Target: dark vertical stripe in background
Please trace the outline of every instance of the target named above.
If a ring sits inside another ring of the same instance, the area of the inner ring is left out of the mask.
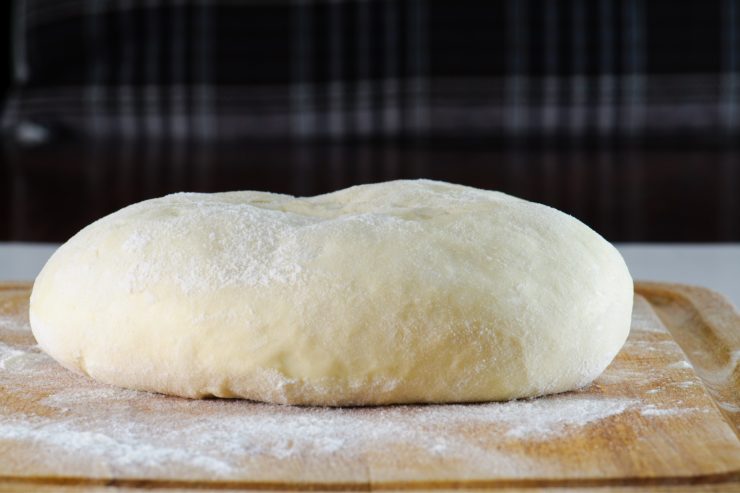
[[[508,110],[506,120],[508,133],[516,136],[524,132],[528,124],[526,97],[529,86],[527,75],[528,69],[529,36],[528,29],[529,24],[527,2],[515,0],[507,0],[508,28],[508,44],[505,50],[505,55],[508,60],[508,74],[506,78],[506,89]]]
[[[738,107],[740,99],[740,84],[738,80],[738,72],[740,72],[740,40],[738,36],[738,30],[740,26],[740,13],[739,0],[723,0],[721,16],[723,20],[721,28],[722,38],[721,42],[722,50],[722,86],[721,109],[725,132],[731,136],[736,134],[738,127]]]

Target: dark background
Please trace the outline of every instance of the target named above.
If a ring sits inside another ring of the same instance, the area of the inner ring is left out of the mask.
[[[134,89],[133,137],[122,138],[112,113],[120,102],[108,95],[101,111],[100,126],[78,126],[59,100],[46,99],[45,85],[73,89],[76,73],[65,64],[84,63],[66,58],[80,51],[53,40],[39,43],[35,52],[56,54],[34,72],[39,77],[23,87],[25,100],[34,102],[33,112],[4,126],[3,155],[0,164],[0,241],[64,241],[87,223],[131,203],[181,190],[209,192],[249,188],[309,196],[365,182],[424,177],[498,190],[550,205],[576,216],[612,241],[689,242],[740,241],[740,160],[737,150],[737,124],[729,133],[703,120],[702,105],[714,104],[715,81],[722,81],[722,7],[732,2],[645,2],[649,51],[644,75],[650,97],[672,110],[649,121],[643,133],[631,134],[627,126],[602,136],[592,124],[574,138],[566,121],[556,121],[553,133],[536,129],[512,132],[482,127],[465,114],[496,97],[495,91],[474,93],[475,82],[520,69],[509,61],[512,43],[525,43],[530,84],[526,108],[539,115],[548,95],[530,87],[545,87],[548,75],[566,78],[579,71],[594,79],[586,87],[588,101],[594,98],[600,62],[597,46],[586,42],[582,63],[572,57],[573,18],[563,13],[547,28],[547,15],[528,26],[528,34],[521,39],[506,34],[507,13],[500,11],[501,26],[469,25],[476,9],[496,9],[501,2],[428,2],[435,14],[430,21],[433,77],[460,77],[460,85],[439,89],[436,101],[454,100],[459,126],[445,130],[445,121],[432,121],[426,133],[361,134],[355,127],[346,127],[342,138],[333,137],[328,86],[335,79],[332,48],[325,27],[332,20],[323,3],[310,4],[314,40],[304,48],[314,91],[310,96],[320,110],[308,124],[309,138],[284,137],[279,132],[283,101],[249,93],[249,84],[277,84],[290,75],[290,67],[281,65],[284,36],[275,37],[260,26],[283,23],[295,13],[266,10],[244,16],[218,9],[220,36],[229,36],[228,49],[217,57],[241,56],[258,62],[259,71],[240,65],[219,73],[215,110],[221,119],[205,138],[198,133],[199,117],[175,115],[171,106],[146,107],[146,89]],[[129,18],[104,17],[99,44],[72,37],[89,56],[104,63],[102,85],[116,89],[117,77],[128,77],[134,85],[147,83],[147,71],[169,64],[176,46],[163,47],[152,65],[144,54],[158,28],[173,31],[172,9],[163,11],[161,18],[133,8]],[[619,47],[630,45],[621,27],[634,21],[617,0],[613,34]],[[10,54],[12,2],[1,2],[3,53]],[[599,36],[596,2],[587,4],[586,37]],[[197,30],[203,13],[188,5],[182,15],[184,30]],[[630,76],[630,53],[625,47],[610,70]],[[186,41],[182,56],[197,67],[198,46]],[[382,66],[389,52],[371,47],[370,66]],[[128,25],[142,44],[128,50],[122,40]],[[250,133],[228,123],[241,116],[255,119]],[[186,89],[187,112],[194,113],[199,100],[196,89]],[[3,94],[10,84],[10,59],[1,62]],[[165,85],[178,81],[162,68],[161,94],[171,94]],[[525,2],[531,14],[545,11],[548,2]],[[189,87],[200,83],[195,69],[179,81]],[[546,30],[558,32],[556,47],[547,49]],[[384,33],[386,17],[374,16],[374,32]],[[338,71],[354,65],[354,58],[343,52]],[[183,122],[183,135],[156,133]],[[239,107],[229,91],[238,84],[244,101]],[[414,63],[411,59],[398,76],[413,78]],[[683,71],[700,74],[697,79],[673,77]],[[381,127],[385,113],[374,112],[374,124]],[[556,96],[567,106],[574,95]],[[476,57],[494,60],[490,65],[478,63]],[[621,86],[619,97],[630,88],[629,81]],[[464,23],[454,24],[462,15],[471,15]],[[265,56],[266,43],[275,51]],[[350,83],[359,76],[345,73]],[[412,91],[399,97],[413,99]]]
[[[0,37],[0,95],[4,101],[11,79],[11,68],[10,63],[11,49],[10,45],[11,39],[11,20],[12,2],[0,2],[0,19],[1,24],[0,31],[3,34]]]

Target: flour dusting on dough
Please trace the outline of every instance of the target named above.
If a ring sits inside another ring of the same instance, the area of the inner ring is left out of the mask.
[[[580,389],[602,373],[628,337],[634,285],[621,255],[611,244],[578,220],[559,211],[497,192],[429,180],[401,180],[357,186],[316,197],[299,197],[250,191],[209,194],[179,193],[134,204],[98,220],[75,235],[50,258],[35,283],[31,297],[31,320],[38,343],[57,361],[104,383],[186,397],[240,397],[267,402],[312,405],[351,405],[431,402],[469,402],[523,398]]]

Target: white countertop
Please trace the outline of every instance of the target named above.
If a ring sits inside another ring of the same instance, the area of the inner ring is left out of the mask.
[[[692,284],[710,288],[727,296],[736,306],[740,307],[740,244],[616,244],[624,257],[634,279]],[[10,243],[0,243],[0,281],[16,281],[33,280],[48,258],[59,245],[53,244]]]

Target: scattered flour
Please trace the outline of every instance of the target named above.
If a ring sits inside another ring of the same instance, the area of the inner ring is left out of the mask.
[[[245,459],[261,457],[283,460],[300,457],[344,458],[410,446],[417,448],[420,457],[444,454],[446,459],[484,462],[495,460],[500,456],[479,443],[506,440],[546,441],[553,436],[571,432],[583,432],[588,424],[619,414],[636,405],[636,401],[576,395],[505,403],[328,409],[286,407],[237,401],[192,401],[102,387],[98,389],[62,390],[40,402],[62,411],[62,419],[46,419],[34,416],[15,417],[0,424],[0,437],[39,443],[85,460],[103,459],[115,469],[143,471],[180,465],[207,473],[226,475],[234,474]],[[90,413],[92,407],[101,412]]]
[[[544,470],[548,457],[536,452],[550,449],[552,441],[573,438],[580,440],[602,429],[598,426],[618,420],[621,426],[632,426],[631,414],[650,419],[680,419],[685,414],[712,411],[673,400],[663,391],[671,386],[685,388],[694,385],[680,369],[689,368],[683,360],[667,366],[645,380],[644,398],[627,397],[609,390],[624,388],[624,381],[636,382],[638,369],[617,361],[597,382],[598,392],[587,390],[542,398],[501,403],[350,408],[323,408],[278,406],[238,400],[187,400],[105,386],[63,370],[37,347],[28,333],[26,344],[8,343],[2,334],[19,338],[18,326],[27,331],[27,321],[21,317],[0,318],[0,385],[6,394],[23,403],[19,408],[12,407],[13,399],[0,401],[0,442],[25,444],[18,449],[31,450],[24,464],[43,464],[44,470],[67,475],[111,475],[139,478],[161,476],[163,471],[184,478],[259,478],[266,471],[290,471],[298,464],[341,469],[343,463],[361,463],[369,457],[402,471],[409,464],[398,462],[398,456],[413,457],[420,464],[457,464],[471,475],[501,471]],[[726,373],[734,372],[740,353],[733,353]],[[740,412],[735,404],[721,401],[720,406],[729,412]],[[523,441],[527,442],[528,455],[516,455]],[[0,460],[0,475],[8,472]]]
[[[700,383],[695,381],[685,381],[677,383],[674,385],[681,388],[689,388],[700,385]]]
[[[690,369],[694,367],[686,360],[682,360],[677,362],[667,365],[667,368],[674,369]]]
[[[22,321],[17,317],[14,317],[0,314],[0,329],[3,329],[11,331],[24,331],[28,330],[28,326]]]
[[[381,460],[394,461],[394,451],[410,449],[421,462],[438,459],[463,463],[482,471],[508,464],[515,469],[526,463],[527,457],[514,457],[499,447],[508,442],[548,443],[551,439],[596,432],[590,425],[633,411],[649,418],[695,411],[681,408],[664,408],[632,398],[600,396],[581,391],[542,398],[501,403],[350,408],[320,408],[279,406],[236,400],[188,400],[104,386],[67,372],[33,346],[22,348],[1,344],[0,359],[4,365],[0,375],[0,385],[23,389],[26,399],[46,412],[8,412],[0,402],[0,438],[39,446],[38,460],[50,461],[49,457],[75,457],[74,464],[98,464],[103,470],[143,477],[170,470],[193,477],[215,475],[225,478],[241,477],[251,465],[272,461],[285,465],[295,460],[342,461],[382,453],[388,455]],[[60,472],[70,466],[59,463]]]
[[[708,410],[696,408],[685,408],[687,407],[679,408],[660,408],[655,405],[649,404],[641,407],[639,411],[642,416],[647,417],[670,416],[690,413],[705,412]]]
[[[740,406],[736,405],[732,403],[728,402],[719,401],[718,403],[719,407],[723,409],[724,410],[735,413],[740,413]]]
[[[59,473],[91,474],[92,469],[71,471],[67,458],[77,467],[89,467],[131,477],[143,477],[167,471],[197,477],[217,476],[224,478],[242,477],[251,468],[272,460],[287,468],[294,460],[311,460],[335,463],[382,453],[380,460],[394,463],[397,451],[411,449],[420,462],[440,460],[464,463],[476,470],[493,470],[507,464],[512,471],[530,459],[514,456],[499,447],[508,442],[547,443],[549,439],[596,432],[589,426],[640,407],[639,400],[617,397],[607,397],[581,392],[503,403],[342,408],[325,408],[278,406],[238,400],[189,400],[105,386],[63,370],[34,345],[14,346],[0,342],[0,386],[17,391],[24,404],[20,411],[0,401],[0,440],[25,443],[33,449],[33,460],[58,468]]]
[[[25,373],[34,370],[40,362],[48,363],[48,357],[37,350],[32,351],[17,349],[0,341],[0,370]]]

